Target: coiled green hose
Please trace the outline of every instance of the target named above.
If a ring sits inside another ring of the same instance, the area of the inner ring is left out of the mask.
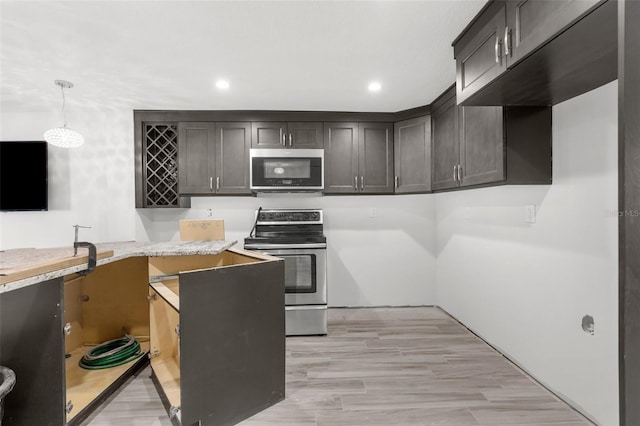
[[[133,336],[125,335],[125,337],[105,342],[93,348],[86,352],[79,362],[79,366],[85,369],[94,370],[110,368],[118,366],[127,363],[136,359],[143,355],[140,345]]]

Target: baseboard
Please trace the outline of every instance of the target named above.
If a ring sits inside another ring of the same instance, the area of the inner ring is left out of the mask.
[[[438,309],[455,321],[487,345],[497,352],[518,369],[527,375],[539,385],[572,408],[575,412],[582,416],[595,425],[598,425],[597,421],[590,416],[580,405],[565,395],[553,389],[539,379],[525,367],[500,348],[492,344],[468,326],[440,306],[434,304],[434,307]]]

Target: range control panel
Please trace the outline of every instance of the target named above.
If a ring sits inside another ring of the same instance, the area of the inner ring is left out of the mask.
[[[258,214],[257,221],[257,225],[265,225],[270,224],[274,225],[281,224],[322,224],[323,220],[322,209],[302,209],[298,210],[284,209],[263,209],[256,212]]]

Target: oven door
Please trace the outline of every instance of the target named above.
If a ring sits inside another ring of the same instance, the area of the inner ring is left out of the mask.
[[[289,248],[267,249],[256,249],[244,247],[255,251],[284,259],[285,269],[285,305],[291,306],[308,305],[325,305],[327,301],[326,260],[326,248]]]

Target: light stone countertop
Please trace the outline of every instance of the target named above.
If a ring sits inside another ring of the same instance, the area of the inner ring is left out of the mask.
[[[127,242],[99,243],[95,244],[98,251],[103,250],[113,250],[113,256],[97,260],[97,266],[132,257],[143,256],[199,255],[214,254],[218,254],[235,245],[237,241],[181,241],[159,242]],[[0,285],[0,294],[52,279],[82,271],[88,268],[85,264],[57,270]],[[34,249],[45,251],[48,249]]]
[[[108,263],[125,258],[139,256],[159,256],[182,255],[197,255],[216,254],[220,253],[236,244],[238,241],[180,241],[158,242],[145,242],[147,243],[135,242],[99,243],[95,245],[98,250],[114,250],[114,256],[107,258],[98,261],[97,265]]]

